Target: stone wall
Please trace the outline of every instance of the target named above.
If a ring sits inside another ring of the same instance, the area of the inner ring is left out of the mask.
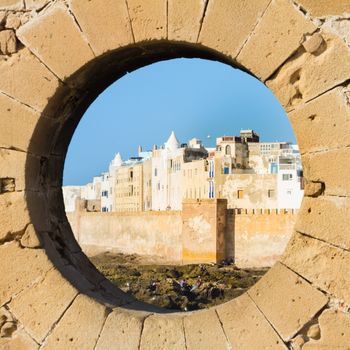
[[[135,253],[143,255],[152,255],[164,257],[168,260],[174,262],[181,262],[182,257],[181,250],[182,245],[181,238],[182,217],[181,212],[173,211],[155,212],[123,213],[111,212],[107,213],[95,212],[97,213],[82,212],[68,213],[67,215],[77,239],[77,240],[87,254],[92,255],[105,251],[113,251],[127,253]]]
[[[80,211],[67,214],[77,240],[87,254],[92,255],[107,251],[159,256],[169,263],[199,263],[218,262],[227,258],[233,258],[239,267],[259,267],[272,266],[282,254],[291,236],[296,220],[296,212],[291,210],[287,212],[283,210],[227,210],[227,200],[186,200],[183,204],[183,211],[157,211],[126,213],[108,213]]]
[[[257,267],[272,266],[281,257],[292,234],[294,226],[296,222],[297,215],[297,211],[290,210],[286,212],[283,210],[250,210],[240,211],[236,210],[234,215],[235,249],[235,261],[238,267]]]
[[[349,85],[350,77],[349,1],[317,0],[219,0],[199,1],[177,0],[90,0],[1,0],[0,5],[0,51],[0,113],[1,117],[0,216],[0,307],[0,348],[17,349],[141,349],[263,349],[284,350],[292,348],[306,350],[350,348],[350,255],[349,212],[350,206],[349,149],[350,131]],[[61,189],[63,168],[68,145],[81,117],[92,102],[107,86],[128,72],[155,62],[178,57],[205,58],[224,62],[249,72],[269,87],[287,112],[300,146],[305,174],[305,195],[292,238],[279,262],[244,295],[223,305],[199,312],[160,314],[158,310],[135,300],[116,288],[97,271],[81,251],[66,220]],[[15,19],[7,20],[18,12],[25,16],[18,29]]]
[[[208,199],[204,200],[185,200],[183,203],[182,218],[183,222],[182,233],[182,249],[183,263],[195,263],[216,262],[226,258],[225,243],[226,216],[227,200],[221,199],[212,200]]]

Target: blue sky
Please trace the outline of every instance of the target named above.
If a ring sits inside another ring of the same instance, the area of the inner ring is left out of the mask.
[[[196,59],[175,59],[150,65],[128,74],[114,83],[99,96],[91,105],[80,122],[69,147],[64,170],[64,185],[80,185],[90,182],[92,177],[106,170],[111,159],[119,151],[124,159],[137,154],[137,146],[141,144],[144,150],[151,149],[153,144],[161,145],[165,142],[172,130],[174,130],[180,142],[186,142],[193,137],[199,138],[208,146],[214,145],[216,137],[224,135],[238,135],[241,129],[253,129],[259,133],[262,141],[295,141],[294,133],[283,109],[270,90],[256,79],[241,71],[218,62]]]

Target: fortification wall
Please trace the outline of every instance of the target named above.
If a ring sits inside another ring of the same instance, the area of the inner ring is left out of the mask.
[[[181,239],[182,225],[182,216],[180,211],[168,211],[166,212],[115,213],[85,212],[68,213],[67,215],[77,240],[84,250],[89,255],[94,255],[100,252],[109,251],[114,251],[126,253],[136,253],[142,255],[154,255],[164,257],[168,260],[175,262],[181,262],[182,256],[182,243]]]
[[[260,210],[249,210],[240,212],[236,211],[234,215],[235,249],[235,261],[238,267],[257,267],[272,266],[281,257],[292,234],[294,226],[296,222],[297,215],[296,211]]]
[[[171,263],[197,263],[216,262],[226,258],[234,258],[236,263],[240,267],[264,267],[272,266],[282,254],[291,236],[296,220],[296,211],[272,210],[227,210],[227,200],[187,200],[183,206],[183,211],[120,213],[106,213],[81,211],[67,214],[70,223],[77,240],[87,254],[91,256],[106,251],[158,256]]]

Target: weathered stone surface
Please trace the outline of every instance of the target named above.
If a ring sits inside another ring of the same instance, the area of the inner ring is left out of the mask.
[[[78,27],[75,23],[73,18],[69,13],[65,6],[57,4],[44,13],[46,14],[37,17],[20,28],[17,32],[19,39],[28,47],[54,72],[62,79],[66,78],[69,76],[94,57],[93,53],[84,38]]]
[[[262,80],[265,81],[300,45],[305,35],[313,33],[317,28],[301,14],[289,1],[281,0],[273,0],[262,19],[255,28],[253,33],[237,58],[238,62]]]
[[[282,105],[288,109],[293,108],[302,102],[305,102],[342,83],[350,78],[350,50],[340,38],[332,34],[326,33],[321,33],[324,41],[316,52],[310,53],[302,49],[294,56],[286,62],[271,80],[267,81],[267,86],[272,89]]]
[[[317,52],[321,47],[321,46],[325,44],[325,42],[321,34],[319,33],[315,33],[310,37],[309,37],[304,41],[302,45],[307,52],[316,54]]]
[[[65,311],[78,293],[76,289],[72,287],[70,283],[63,278],[57,270],[53,269],[47,273],[44,279],[30,288],[25,290],[14,298],[9,305],[10,310],[25,328],[30,335],[39,343],[43,340],[53,326]]]
[[[14,55],[13,55],[6,61],[0,62],[0,91],[1,91],[30,106],[39,111],[43,111],[44,110],[48,100],[56,91],[61,85],[56,77],[33,55],[27,49],[23,49]],[[45,110],[45,115],[50,117],[52,116],[56,116],[56,110],[52,111]],[[13,78],[17,76],[17,80]]]
[[[223,325],[223,328],[228,339],[233,349],[247,350],[256,349],[287,350],[287,348],[263,315],[258,309],[251,299],[247,294],[245,294],[229,302],[216,307],[220,319]]]
[[[323,23],[321,27],[323,31],[333,33],[341,39],[350,47],[350,21],[348,20],[348,16],[342,17],[335,16],[331,16],[326,18],[325,18]]]
[[[136,42],[148,40],[164,39],[167,38],[167,0],[152,0],[151,2],[148,0],[127,0],[131,22],[134,35]]]
[[[7,17],[5,27],[9,29],[17,29],[19,28],[21,24],[21,20],[19,15],[12,13],[10,13]]]
[[[69,4],[83,31],[87,37],[95,53],[98,54],[133,43],[131,27],[126,3],[125,1],[105,0],[96,0],[85,2],[80,1],[82,0],[69,0]]]
[[[339,349],[343,349],[345,350],[350,349],[350,317],[348,313],[344,313],[336,310],[331,309],[323,312],[319,318],[319,323],[321,330],[321,340],[312,340],[303,346],[302,350]]]
[[[217,315],[214,309],[196,312],[184,318],[184,325],[186,337],[186,350],[225,349],[230,349],[231,347],[226,338],[219,320]]]
[[[52,263],[48,259],[44,251],[39,249],[34,250],[32,249],[24,249],[19,247],[18,243],[14,242],[0,246],[0,254],[3,260],[0,266],[0,273],[1,277],[0,282],[0,305],[2,305],[8,301],[12,296],[26,288],[40,279],[44,277],[45,273],[52,267]]]
[[[2,30],[4,31],[0,31],[0,54],[7,55],[15,53],[17,50],[17,40],[15,34],[13,30]]]
[[[260,18],[263,14],[270,1],[266,0],[251,1],[247,0],[242,1],[220,0],[209,1],[199,38],[199,42],[204,45],[221,52],[233,58],[236,57],[249,35]]]
[[[40,155],[48,155],[50,150],[50,146],[57,127],[57,122],[53,119],[42,117],[40,119],[40,114],[34,110],[15,100],[6,96],[0,92],[0,136],[0,147],[7,148],[12,148]],[[34,138],[32,137],[35,129],[39,133],[40,131],[45,132],[45,136]]]
[[[155,349],[164,350],[170,349],[175,350],[185,350],[185,338],[183,328],[183,318],[177,315],[172,315],[154,315],[147,318],[144,322],[144,326],[141,338],[140,350],[151,350]]]
[[[350,261],[350,254],[349,252],[312,238],[296,233],[291,240],[282,259],[283,263],[304,277],[315,286],[331,294],[340,299],[343,299],[346,303],[350,304],[350,271],[349,267]]]
[[[168,39],[171,40],[183,41],[192,42],[196,42],[198,36],[202,21],[207,0],[197,0],[193,1],[181,0],[168,0]]]
[[[25,0],[26,7],[27,9],[31,9],[40,10],[41,9],[51,1],[52,0]]]
[[[0,194],[0,215],[1,219],[0,238],[0,242],[5,241],[12,237],[22,233],[30,221],[29,215],[25,201],[23,193],[11,192]]]
[[[90,298],[82,295],[79,295],[60,320],[59,322],[48,337],[41,348],[42,349],[47,349],[64,350],[71,349],[88,350],[93,348],[97,341],[100,332],[107,316],[107,310],[104,305],[99,304]]]
[[[144,316],[138,312],[127,311],[122,309],[115,309],[108,317],[102,331],[95,349],[98,350],[109,350],[112,348],[119,349],[138,350],[140,341],[142,327]]]
[[[319,152],[311,154],[304,154],[302,158],[304,169],[304,174],[307,181],[322,182],[325,184],[325,195],[346,196],[350,196],[350,179],[348,175],[350,170],[350,164],[348,160],[350,156],[350,147],[346,147],[344,148],[336,149],[326,152]]]
[[[350,229],[349,224],[350,198],[330,196],[323,196],[316,198],[304,198],[302,205],[299,212],[298,220],[296,224],[295,229],[300,232],[317,238],[340,247],[350,250]]]
[[[0,7],[0,9],[9,10],[18,10],[22,9],[24,4],[23,5],[23,0],[1,0]]]
[[[332,90],[310,102],[299,106],[288,114],[298,138],[298,144],[302,153],[309,152],[315,152],[348,145],[350,144],[350,131],[348,127],[350,120],[350,110],[347,98],[348,88],[339,87]]]
[[[31,224],[29,224],[25,230],[24,234],[21,239],[20,242],[22,247],[29,248],[41,248],[41,243],[40,243],[38,235],[33,225]]]
[[[263,278],[248,291],[249,294],[265,316],[271,323],[284,340],[288,341],[327,304],[328,298],[296,274],[278,262]],[[274,304],[279,307],[272,307],[271,300]]]
[[[323,182],[309,182],[305,181],[304,194],[304,196],[314,197],[315,198],[323,194],[324,194],[325,186]]]
[[[30,337],[22,328],[14,333],[13,333],[11,338],[0,338],[0,348],[4,350],[37,350],[40,346],[32,339]]]
[[[349,8],[350,8],[350,0],[332,1],[307,0],[297,0],[297,4],[298,3],[309,12],[314,16],[319,17],[329,16],[334,15],[339,15],[350,12]]]
[[[15,191],[32,190],[38,190],[40,187],[40,174],[41,170],[40,159],[39,157],[35,157],[29,154],[23,152],[15,151],[7,149],[0,149],[0,160],[1,164],[0,173],[0,178],[11,178],[15,179]]]

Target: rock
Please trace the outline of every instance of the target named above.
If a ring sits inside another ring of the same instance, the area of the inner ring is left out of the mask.
[[[6,12],[4,11],[0,11],[0,29],[3,24],[6,17]]]
[[[12,334],[17,328],[16,324],[13,322],[5,322],[1,328],[0,332],[0,336],[1,338],[6,337],[10,337]]]
[[[36,232],[33,225],[31,224],[29,224],[25,231],[25,232],[22,238],[21,239],[21,244],[23,247],[30,248],[40,248],[41,246],[41,244],[39,240]]]
[[[19,28],[21,24],[21,20],[19,16],[15,14],[12,13],[7,16],[5,27],[9,29],[17,29]]]
[[[305,340],[303,336],[301,335],[299,335],[292,339],[291,343],[292,347],[293,350],[302,350],[303,345],[305,344]]]
[[[302,44],[306,51],[310,53],[315,53],[325,42],[321,34],[319,33],[315,33],[310,37]]]
[[[2,30],[4,31],[0,31],[0,54],[8,55],[17,52],[17,41],[14,30]]]
[[[318,324],[313,324],[315,325],[310,326],[309,330],[307,332],[307,336],[312,339],[316,340],[320,339],[321,335],[320,332],[320,328]]]

